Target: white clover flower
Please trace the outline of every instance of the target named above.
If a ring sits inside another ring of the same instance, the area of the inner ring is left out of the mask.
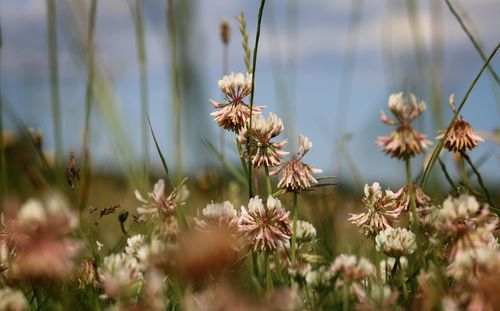
[[[100,296],[105,299],[108,298],[114,298],[112,299],[122,298],[126,299],[135,297],[139,294],[142,284],[142,278],[141,268],[137,259],[136,258],[125,253],[121,253],[119,254],[113,254],[104,258],[102,264],[98,269],[99,281],[104,291],[104,294]]]
[[[138,190],[135,191],[136,199],[144,204],[137,208],[137,212],[142,215],[151,215],[168,217],[173,215],[176,207],[179,205],[183,205],[189,196],[189,192],[185,184],[186,179],[184,179],[178,187],[172,190],[172,191],[167,197],[165,194],[165,181],[160,178],[155,184],[152,192],[148,193],[149,200],[142,197],[142,196]]]
[[[317,234],[315,227],[310,223],[306,221],[298,220],[297,223],[297,229],[296,236],[297,240],[302,241],[311,241],[315,239]]]
[[[331,270],[324,266],[322,266],[318,268],[320,269],[315,270],[311,270],[307,272],[305,276],[305,280],[308,286],[315,287],[324,287],[330,285],[331,282],[334,276],[334,275]]]
[[[44,207],[42,202],[36,199],[30,199],[22,206],[17,218],[19,221],[28,222],[26,223],[35,222],[33,223],[43,222],[47,219],[47,215]]]
[[[443,205],[438,215],[444,220],[448,220],[453,221],[460,218],[468,218],[474,216],[479,210],[479,204],[474,196],[462,195],[456,199],[449,197],[443,202]]]
[[[213,203],[209,204],[203,209],[202,213],[204,217],[209,218],[213,218],[217,219],[225,217],[232,218],[233,218],[237,216],[237,212],[233,205],[230,201],[226,201],[222,203]]]
[[[145,236],[141,234],[139,234],[128,238],[127,241],[127,245],[125,248],[125,253],[126,253],[131,256],[137,257],[139,249],[144,246],[146,242],[145,240]]]
[[[343,276],[346,280],[350,281],[354,281],[358,280],[363,279],[370,276],[375,276],[376,270],[375,266],[367,259],[362,257],[358,259],[355,255],[347,255],[343,254],[335,258],[334,262],[331,264],[330,271],[334,273]]]
[[[309,138],[301,134],[299,134],[298,148],[298,152],[297,153],[303,157],[312,147],[313,145]]]
[[[24,295],[21,291],[13,289],[8,287],[3,287],[5,288],[0,288],[0,311],[23,311],[28,310],[28,303]]]
[[[387,257],[387,259],[385,259],[381,260],[379,264],[380,270],[380,275],[382,278],[382,282],[384,282],[385,284],[386,277],[391,271],[393,268],[396,262],[396,258],[392,257]],[[399,259],[399,268],[403,270],[405,273],[408,267],[408,261],[407,257],[403,256],[402,255]]]
[[[379,234],[375,237],[375,241],[377,250],[382,252],[389,256],[398,258],[404,255],[409,255],[413,253],[417,248],[416,241],[416,237],[414,233],[404,228],[388,228],[383,231],[379,232]]]

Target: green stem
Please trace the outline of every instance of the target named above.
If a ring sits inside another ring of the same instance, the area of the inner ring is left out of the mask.
[[[463,175],[464,191],[465,194],[468,194],[469,190],[468,174],[467,169],[465,163],[465,158],[463,155],[463,153],[461,153],[460,160],[460,162],[462,170]]]
[[[421,187],[424,187],[426,183],[432,169],[444,145],[444,141],[445,141],[456,119],[459,115],[471,92],[474,87],[484,71],[488,66],[491,61],[500,47],[500,43],[498,43],[489,57],[481,69],[472,82],[467,90],[465,95],[460,104],[456,110],[454,115],[451,120],[443,136],[443,137],[434,150],[428,163],[425,169],[420,182]]]
[[[410,197],[410,207],[413,219],[413,229],[415,233],[416,237],[417,250],[418,256],[422,261],[422,266],[424,258],[422,257],[421,248],[420,230],[419,226],[417,210],[415,195],[415,191],[411,171],[411,162],[410,158],[406,158],[405,163],[406,167],[407,187],[408,192]]]
[[[92,0],[90,6],[88,31],[87,54],[87,81],[85,97],[85,112],[82,153],[83,151],[82,172],[82,186],[80,192],[80,204],[79,209],[81,214],[88,200],[91,177],[90,166],[90,156],[89,147],[90,127],[91,115],[93,98],[94,64],[94,35],[97,5],[97,0]]]
[[[174,9],[173,0],[167,0],[167,27],[169,32],[171,52],[171,73],[173,93],[172,91],[173,100],[175,131],[175,147],[176,177],[178,183],[182,177],[182,149],[181,142],[182,144],[181,133],[181,101],[180,97],[181,92],[179,74],[177,66],[177,45],[174,15]]]
[[[272,189],[272,187],[269,172],[269,168],[266,166],[264,166],[266,178],[266,187],[267,195],[270,196],[273,194]]]
[[[342,310],[344,311],[348,311],[349,309],[349,296],[348,289],[347,285],[343,284],[345,285],[342,288]]]
[[[400,258],[396,258],[397,262],[396,262],[399,267],[400,275],[400,282],[403,292],[403,296],[405,301],[409,300],[408,299],[408,291],[405,278],[404,276],[404,272],[402,268],[402,266],[400,262]]]
[[[250,149],[250,135],[252,127],[252,121],[254,101],[255,82],[256,76],[255,77],[256,70],[257,54],[261,28],[261,23],[263,14],[263,10],[265,5],[265,0],[261,0],[260,8],[259,9],[257,29],[256,35],[255,44],[253,55],[252,76],[252,86],[250,100],[250,108],[249,129],[247,132],[247,153],[250,160],[250,156],[251,158]],[[252,163],[249,159],[248,163],[248,180],[249,194],[249,198],[253,198],[252,175]]]
[[[270,265],[269,256],[271,256],[267,253],[264,254],[265,262],[265,272],[266,288],[268,293],[272,291],[273,289],[273,285],[271,272]]]
[[[298,198],[297,192],[294,192],[293,195],[292,216],[292,229],[291,250],[291,257],[292,265],[294,265],[295,264],[297,260],[296,255],[297,241],[296,243],[297,221],[297,196]]]
[[[59,93],[58,62],[57,37],[57,22],[56,5],[55,0],[46,0],[47,11],[48,33],[48,51],[50,71],[50,87],[52,102],[52,112],[54,131],[55,161],[56,181],[61,188],[63,184],[61,175],[63,164],[63,152],[61,114],[61,109]]]

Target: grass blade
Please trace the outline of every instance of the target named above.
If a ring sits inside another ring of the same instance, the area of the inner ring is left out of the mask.
[[[493,51],[481,69],[472,82],[467,90],[465,95],[460,104],[457,108],[449,124],[443,137],[439,142],[432,154],[428,164],[426,166],[420,182],[420,186],[424,187],[426,183],[432,169],[443,147],[444,143],[443,143],[447,137],[455,120],[457,119],[472,90],[475,86],[480,77],[491,61],[500,47],[500,43],[498,43]]]
[[[230,174],[240,182],[243,184],[247,184],[245,178],[226,158],[221,156],[223,155],[221,153],[209,140],[205,139],[203,141],[207,146],[217,157],[225,167]]]
[[[149,115],[146,115],[148,124],[149,124],[150,131],[154,141],[158,154],[160,158],[165,171],[165,173],[170,184],[172,188],[176,188],[174,186],[170,175],[168,166],[159,145],[155,134],[150,120]]]

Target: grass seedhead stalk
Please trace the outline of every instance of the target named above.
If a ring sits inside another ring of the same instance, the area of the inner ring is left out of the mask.
[[[250,135],[252,127],[252,119],[254,102],[255,84],[256,74],[255,76],[256,71],[256,67],[258,47],[260,36],[262,17],[265,4],[266,0],[261,0],[260,8],[259,9],[257,29],[253,56],[252,69],[252,87],[250,97],[250,107],[249,128],[247,136],[247,141],[250,142]],[[247,153],[249,157],[248,166],[248,175],[249,197],[251,198],[253,197],[252,176],[252,161],[250,160],[251,156],[250,149],[250,143],[248,143]]]

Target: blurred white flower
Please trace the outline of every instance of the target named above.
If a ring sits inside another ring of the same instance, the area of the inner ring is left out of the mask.
[[[404,228],[388,228],[383,231],[379,232],[375,239],[376,246],[377,250],[382,252],[389,256],[398,258],[404,255],[409,255],[413,253],[417,249],[416,241],[416,237],[414,233]]]

